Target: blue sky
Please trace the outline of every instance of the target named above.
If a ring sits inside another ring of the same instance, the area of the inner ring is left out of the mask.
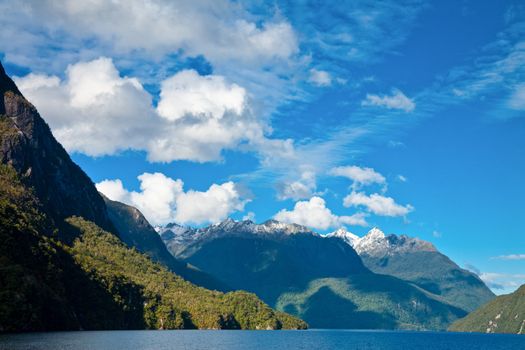
[[[136,1],[124,2],[26,2],[24,6],[0,0],[0,59],[26,96],[36,105],[56,136],[97,185],[99,189],[111,197],[139,207],[154,225],[174,221],[191,225],[204,225],[232,217],[236,219],[251,218],[259,223],[271,218],[304,224],[324,234],[342,226],[361,236],[376,225],[388,233],[406,234],[428,240],[462,266],[478,272],[496,293],[510,292],[525,281],[525,51],[525,7],[518,1],[344,1],[328,5],[313,1],[200,1]]]

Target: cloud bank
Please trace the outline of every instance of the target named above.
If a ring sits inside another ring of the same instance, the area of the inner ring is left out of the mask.
[[[53,133],[69,152],[77,152],[92,156],[113,155],[126,149],[146,151],[149,160],[156,162],[170,162],[176,160],[186,160],[203,162],[220,160],[222,151],[236,148],[241,144],[264,157],[274,154],[289,153],[293,147],[290,140],[270,140],[266,136],[269,127],[252,113],[245,89],[236,84],[230,83],[222,76],[212,75],[202,76],[193,70],[181,70],[161,83],[160,99],[156,108],[152,105],[152,98],[136,78],[121,76],[111,59],[102,57],[92,61],[78,63],[68,66],[63,80],[56,76],[30,74],[15,80],[23,94],[31,100],[51,126]]]

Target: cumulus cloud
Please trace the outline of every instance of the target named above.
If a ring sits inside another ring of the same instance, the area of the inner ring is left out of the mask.
[[[375,183],[383,185],[386,185],[386,180],[384,176],[377,172],[372,168],[365,167],[351,166],[342,166],[333,168],[329,171],[329,175],[345,177],[353,181],[353,187],[358,188],[362,186],[374,184]]]
[[[314,172],[310,171],[305,171],[301,174],[301,178],[299,180],[286,182],[279,184],[277,189],[278,191],[277,195],[278,199],[283,200],[289,199],[298,200],[308,198],[312,196],[316,189],[316,177]]]
[[[352,225],[367,226],[366,217],[366,213],[358,213],[351,216],[338,216],[332,213],[330,209],[326,207],[325,199],[315,196],[308,201],[300,201],[296,203],[293,209],[289,211],[284,209],[278,212],[274,217],[276,220],[289,223],[294,223],[321,230],[325,230],[329,228],[338,227],[345,225]]]
[[[157,109],[152,106],[152,98],[136,78],[120,76],[111,59],[103,57],[92,61],[76,63],[67,68],[64,81],[55,76],[31,74],[15,79],[20,89],[35,105],[50,125],[54,134],[69,152],[79,152],[92,156],[111,155],[127,149],[146,151],[150,161],[167,162],[175,160],[188,160],[201,162],[221,160],[222,150],[235,148],[244,143],[247,149],[258,152],[263,159],[273,154],[294,153],[291,140],[270,140],[264,135],[268,127],[249,110],[246,90],[236,84],[230,83],[223,77],[215,75],[203,76],[192,70],[183,70],[161,82],[160,98]]]
[[[185,224],[199,224],[219,222],[235,211],[242,211],[248,200],[243,198],[235,183],[227,182],[220,185],[212,184],[206,192],[190,190],[185,192],[183,188],[184,184],[180,179],[175,180],[160,173],[144,173],[138,177],[140,184],[140,191],[127,191],[120,180],[105,180],[95,184],[98,190],[112,200],[120,201],[138,208],[152,224],[156,225],[174,222]]]
[[[247,200],[242,200],[238,190],[233,182],[227,182],[220,185],[214,184],[205,192],[194,191],[192,190],[181,194],[176,200],[176,209],[175,221],[181,223],[193,223],[197,224],[204,223],[215,223],[225,219],[231,213],[235,211],[242,211]]]
[[[415,209],[410,205],[403,206],[396,203],[393,198],[384,196],[376,193],[372,194],[369,196],[364,193],[352,191],[352,193],[346,196],[343,200],[343,205],[346,207],[365,207],[368,211],[377,215],[394,217],[399,216],[404,216]]]
[[[162,82],[161,89],[160,100],[157,109],[160,115],[165,118],[171,120],[177,120],[189,115],[198,117],[220,119],[228,112],[238,115],[242,114],[244,110],[246,102],[246,90],[235,84],[228,84],[224,77],[211,75],[207,76],[200,76],[195,70],[187,70],[181,72]]]
[[[100,58],[94,61],[78,63],[67,68],[65,81],[61,81],[58,77],[34,74],[19,78],[15,77],[15,81],[24,95],[35,105],[51,127],[55,136],[69,152],[79,152],[94,156],[112,154],[125,149],[137,149],[142,148],[155,125],[155,120],[151,105],[151,97],[135,78],[121,77],[110,59]]]
[[[391,95],[383,95],[381,96],[373,94],[367,94],[366,99],[362,101],[361,106],[372,106],[385,107],[388,109],[393,109],[402,110],[406,112],[412,112],[415,108],[415,104],[412,99],[408,98],[403,92],[397,89],[393,89]]]
[[[312,69],[309,72],[309,76],[308,81],[313,84],[317,86],[323,86],[321,87],[330,86],[332,83],[332,79],[331,75],[327,72],[322,70]]]

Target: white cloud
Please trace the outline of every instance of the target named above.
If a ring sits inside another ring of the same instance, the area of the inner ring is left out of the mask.
[[[242,211],[248,200],[243,199],[234,182],[227,182],[220,185],[212,184],[205,192],[190,190],[185,193],[181,179],[174,180],[160,173],[144,173],[138,177],[140,184],[140,191],[129,191],[124,188],[121,180],[105,180],[96,184],[97,189],[110,199],[123,202],[138,208],[151,223],[155,225],[177,222],[183,224],[199,224],[219,222],[235,211]]]
[[[69,152],[79,152],[92,156],[111,155],[127,149],[146,151],[150,161],[167,162],[175,160],[188,160],[202,162],[220,160],[222,151],[226,149],[235,149],[241,144],[246,144],[244,149],[258,152],[263,159],[280,153],[285,154],[293,153],[292,140],[271,140],[266,138],[265,133],[269,128],[250,111],[245,89],[235,84],[228,83],[224,77],[215,75],[200,76],[193,70],[180,71],[161,83],[160,99],[156,110],[152,105],[152,99],[136,78],[120,76],[111,59],[100,58],[89,62],[82,62],[69,66],[66,71],[66,77],[62,82],[58,77],[32,74],[15,80],[24,95],[34,103],[51,127],[54,134]]]
[[[277,195],[278,199],[283,200],[289,199],[298,200],[302,199],[309,198],[313,195],[316,189],[316,177],[314,172],[310,171],[304,171],[301,175],[300,180],[285,182],[279,185],[278,186],[278,193]]]
[[[106,179],[96,184],[97,190],[102,193],[107,197],[112,200],[126,203],[130,202],[130,194],[124,187],[120,179],[112,180],[108,180]]]
[[[220,185],[213,184],[207,191],[203,192],[195,191],[191,190],[180,195],[176,200],[176,209],[175,221],[181,223],[192,223],[196,224],[205,223],[216,223],[226,218],[231,213],[235,211],[242,211],[247,200],[242,200],[239,192],[233,182],[227,182]]]
[[[367,94],[366,99],[361,102],[362,106],[374,106],[385,107],[389,109],[395,109],[402,110],[406,112],[412,112],[415,108],[415,104],[412,99],[408,98],[404,93],[397,89],[393,89],[392,95],[385,95],[381,96],[373,94]]]
[[[249,220],[255,222],[255,216],[256,216],[254,212],[250,211],[251,212],[245,213],[247,214],[243,216],[242,220]]]
[[[160,100],[157,109],[160,115],[169,120],[177,120],[189,115],[201,118],[206,118],[221,119],[228,112],[238,115],[243,114],[246,104],[246,91],[241,87],[235,84],[228,84],[222,76],[200,76],[195,70],[185,70],[169,78],[162,82],[161,89]]]
[[[353,192],[344,198],[343,203],[344,207],[356,207],[363,206],[369,211],[377,215],[384,216],[404,216],[415,209],[410,205],[403,206],[396,203],[393,198],[384,196],[376,193],[369,196],[361,192]]]
[[[510,274],[506,273],[486,272],[480,272],[479,276],[487,285],[490,288],[497,294],[503,294],[512,292],[525,283],[525,274]]]
[[[386,180],[384,176],[377,172],[372,168],[365,167],[351,166],[341,166],[333,168],[329,171],[329,175],[345,177],[353,181],[353,188],[358,188],[362,186],[369,185],[376,183],[379,184],[384,185],[386,184]]]
[[[83,62],[67,67],[66,78],[63,82],[58,77],[32,74],[19,78],[15,77],[15,81],[24,95],[35,105],[44,118],[51,126],[53,133],[66,149],[71,152],[79,152],[94,156],[113,154],[125,149],[142,149],[155,128],[155,117],[151,104],[151,97],[135,78],[121,77],[109,58],[100,58],[90,62]]]
[[[512,109],[517,110],[525,110],[525,84],[521,84],[517,86],[516,86],[508,102],[508,106]]]
[[[402,175],[398,175],[397,178],[400,182],[406,182],[409,180],[404,176]]]
[[[95,1],[61,1],[43,0],[26,3],[22,6],[9,2],[2,4],[0,15],[1,22],[26,36],[17,35],[17,39],[25,39],[20,43],[7,35],[11,33],[0,34],[0,42],[5,51],[21,60],[30,61],[39,59],[30,55],[47,46],[61,46],[65,52],[57,52],[72,55],[89,55],[89,48],[85,48],[79,52],[69,52],[72,42],[81,43],[86,40],[96,50],[111,50],[105,54],[130,54],[158,58],[170,53],[180,52],[188,56],[203,55],[215,64],[233,62],[248,65],[262,65],[278,59],[287,59],[299,50],[296,35],[291,25],[283,19],[276,17],[262,20],[251,15],[239,3],[222,0],[215,0],[191,2],[181,0],[171,1],[163,0]],[[46,46],[46,40],[54,44]]]
[[[329,228],[340,227],[343,225],[352,225],[367,226],[366,218],[366,214],[362,213],[358,213],[351,216],[338,216],[332,213],[330,209],[326,207],[326,204],[323,198],[315,196],[308,201],[300,201],[296,203],[293,210],[289,211],[284,209],[278,212],[274,217],[276,220],[289,223],[294,223],[321,230],[325,230]]]
[[[310,73],[308,81],[315,85],[324,87],[326,86],[330,86],[332,83],[332,79],[331,75],[327,72],[322,70],[312,69],[311,69],[309,73]]]
[[[512,254],[508,255],[502,255],[494,257],[490,258],[492,259],[499,260],[525,260],[525,254]]]

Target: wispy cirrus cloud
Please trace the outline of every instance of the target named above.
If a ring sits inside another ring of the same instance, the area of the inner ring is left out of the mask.
[[[332,83],[332,76],[327,71],[319,70],[313,68],[311,69],[310,70],[310,74],[308,80],[308,81],[317,86],[326,87],[326,86],[330,86]]]
[[[361,103],[362,106],[369,106],[384,107],[389,109],[393,109],[402,110],[406,112],[413,112],[416,106],[413,100],[407,97],[403,92],[398,89],[393,89],[391,95],[385,95],[367,94],[365,99]]]
[[[525,260],[525,254],[511,254],[507,255],[503,255],[492,257],[491,258],[491,259],[496,260]]]
[[[480,272],[479,276],[487,285],[490,288],[497,294],[503,294],[512,292],[525,283],[525,274],[515,274],[492,272]]]
[[[368,185],[375,184],[386,185],[386,180],[384,176],[372,168],[367,167],[349,166],[340,166],[331,169],[327,174],[334,176],[346,177],[352,181],[352,188],[356,189]]]

